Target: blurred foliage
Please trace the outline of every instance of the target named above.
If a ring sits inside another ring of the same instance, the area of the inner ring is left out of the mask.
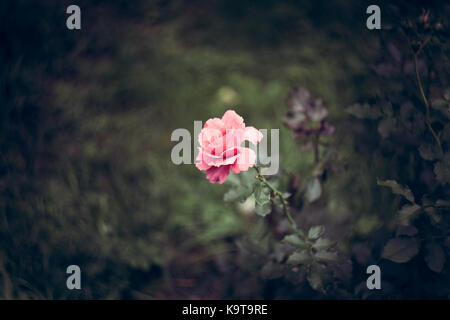
[[[82,30],[70,32],[65,26],[66,10],[71,1],[44,1],[8,0],[0,2],[0,151],[0,298],[13,299],[283,298],[367,298],[375,295],[364,288],[368,264],[381,263],[383,293],[374,293],[377,298],[448,298],[448,219],[444,215],[448,200],[448,85],[448,35],[439,31],[440,43],[429,42],[419,58],[420,71],[426,78],[434,128],[439,132],[445,156],[437,151],[425,122],[424,108],[411,67],[411,52],[394,27],[403,22],[414,48],[426,39],[428,30],[415,30],[425,12],[446,31],[449,6],[438,1],[399,1],[395,7],[381,0],[383,30],[378,32],[365,29],[367,2],[327,1],[198,1],[124,1],[76,1],[82,11]],[[340,262],[309,272],[294,265],[303,261],[301,253],[289,256],[291,267],[280,267],[300,240],[285,237],[288,226],[280,215],[254,216],[255,199],[236,204],[222,202],[229,186],[212,186],[194,166],[174,165],[170,160],[172,130],[185,127],[193,133],[193,122],[220,115],[231,106],[256,128],[280,128],[281,175],[273,179],[291,194],[290,203],[301,214],[294,217],[315,245],[332,244]],[[319,174],[309,172],[315,152],[303,150],[282,122],[288,109],[282,104],[290,90],[299,85],[309,89],[312,96],[323,98],[329,108],[328,120],[337,128],[334,136],[323,139],[331,155]],[[66,268],[75,263],[82,269],[82,291],[66,290]],[[408,217],[418,210],[437,221],[414,221],[400,230],[394,216],[400,208]],[[403,256],[392,258],[392,249],[398,246],[407,249]],[[406,194],[400,188],[409,188],[415,201],[391,194]],[[311,201],[304,203],[305,186],[310,186]],[[415,232],[427,238],[419,247]],[[321,290],[323,277],[330,283],[327,290]],[[401,130],[420,130],[410,135]]]

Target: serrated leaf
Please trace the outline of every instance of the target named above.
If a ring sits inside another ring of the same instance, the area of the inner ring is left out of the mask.
[[[308,234],[308,238],[311,239],[318,239],[324,232],[324,226],[320,225],[318,226],[314,226],[309,229]]]
[[[389,240],[383,249],[382,256],[383,258],[388,259],[394,262],[399,263],[403,263],[407,262],[411,259],[418,253],[419,247],[417,239],[413,238],[394,238]]]
[[[298,248],[306,248],[307,246],[306,242],[297,235],[293,234],[292,234],[284,237],[282,241],[291,245]]]
[[[336,252],[322,250],[317,252],[316,251],[315,257],[317,260],[325,262],[334,262],[338,261],[338,256]]]
[[[257,203],[261,205],[262,205],[266,204],[270,202],[270,192],[263,184],[259,183],[255,185],[255,190],[254,192],[256,204]]]
[[[415,204],[411,204],[413,205],[405,205],[398,211],[398,215],[400,223],[404,225],[406,225],[410,224],[411,218],[412,220],[415,216],[415,215],[421,207]]]
[[[283,192],[282,195],[283,199],[287,200],[292,194],[288,192]]]
[[[235,201],[240,200],[238,201],[244,200],[249,197],[252,193],[252,190],[247,188],[240,185],[239,186],[233,187],[227,192],[224,195],[223,199],[227,202]]]
[[[396,194],[401,195],[411,202],[413,203],[415,202],[414,197],[409,187],[407,186],[402,186],[399,184],[394,180],[381,180],[377,179],[377,183],[378,185],[383,186],[390,187],[393,193]]]
[[[263,217],[264,217],[268,214],[271,213],[272,209],[271,203],[270,202],[262,205],[258,203],[255,204],[255,212],[259,215]]]
[[[286,262],[288,264],[292,265],[305,264],[312,261],[311,257],[307,251],[305,250],[301,250],[303,251],[297,251],[291,254]]]
[[[244,171],[239,173],[239,177],[241,182],[241,185],[248,188],[248,189],[253,190],[255,184],[259,183],[260,182],[256,179],[255,178],[256,174],[255,174],[254,170],[247,170],[249,171]]]
[[[330,247],[334,245],[334,241],[333,243],[331,240],[324,238],[320,238],[313,244],[313,248],[317,249],[318,250],[328,249]]]
[[[429,268],[433,271],[439,273],[442,271],[446,258],[445,259],[445,254],[442,248],[439,244],[435,243],[430,243],[426,245],[426,251],[425,260]]]
[[[321,185],[319,179],[316,177],[309,181],[306,187],[305,197],[309,202],[313,202],[319,198],[320,198],[322,191]]]

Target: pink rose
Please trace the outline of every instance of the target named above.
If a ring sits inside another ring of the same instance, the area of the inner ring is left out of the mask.
[[[254,127],[246,127],[243,119],[234,110],[229,110],[224,113],[222,119],[216,118],[209,119],[205,124],[198,137],[200,145],[199,149],[199,153],[196,159],[196,167],[200,170],[206,170],[206,178],[212,183],[218,182],[220,185],[227,179],[230,169],[236,174],[242,171],[246,171],[256,163],[256,155],[254,151],[248,148],[241,147],[242,142],[247,140],[256,145],[260,142],[263,137],[262,133]]]

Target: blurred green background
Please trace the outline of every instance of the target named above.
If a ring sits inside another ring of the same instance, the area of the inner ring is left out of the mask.
[[[230,107],[243,116],[247,124],[259,128],[280,128],[280,168],[290,172],[306,173],[313,154],[302,151],[282,123],[286,110],[284,99],[292,87],[300,85],[308,88],[315,97],[323,97],[330,109],[330,120],[338,129],[336,140],[351,170],[335,176],[324,188],[330,196],[322,205],[324,212],[315,212],[311,207],[305,223],[322,219],[334,221],[337,229],[356,237],[363,237],[373,231],[396,204],[388,192],[376,191],[375,177],[388,173],[390,163],[375,160],[375,155],[361,155],[354,147],[354,135],[345,130],[348,117],[343,108],[378,90],[368,77],[371,61],[380,55],[379,36],[365,27],[367,1],[277,1],[273,0],[157,1],[76,1],[82,12],[82,30],[70,32],[65,25],[69,1],[41,1],[7,0],[0,3],[1,74],[0,115],[0,298],[32,299],[273,298],[270,287],[255,272],[261,266],[253,265],[238,252],[236,241],[252,233],[265,232],[263,220],[244,213],[222,200],[226,185],[211,185],[193,165],[174,165],[170,159],[172,130],[186,128],[193,133],[193,121],[219,117]],[[81,266],[83,290],[66,290],[66,267],[72,264]]]

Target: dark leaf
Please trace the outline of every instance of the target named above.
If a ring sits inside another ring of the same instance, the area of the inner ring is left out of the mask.
[[[449,184],[450,182],[450,153],[446,153],[444,158],[442,161],[436,162],[435,166],[434,167],[434,172],[436,176],[436,178],[442,185]]]
[[[256,203],[262,205],[264,205],[270,202],[270,192],[263,184],[259,183],[255,185],[255,189],[254,194]]]
[[[288,259],[286,263],[292,265],[305,264],[309,262],[311,262],[311,257],[307,251],[305,250],[301,250],[303,251],[297,251],[291,254]]]
[[[297,235],[294,234],[285,236],[282,241],[291,245],[298,248],[306,248],[307,246],[306,242]]]
[[[419,152],[421,156],[423,159],[431,161],[440,157],[440,151],[438,147],[434,144],[424,143],[422,143],[419,148]]]
[[[408,261],[414,257],[418,252],[419,247],[417,239],[413,238],[395,238],[388,241],[384,248],[382,253],[382,257],[390,260],[397,263],[404,263]]]
[[[319,179],[315,177],[309,181],[306,187],[305,197],[309,202],[313,202],[319,198],[320,198],[322,191],[321,185]]]
[[[398,212],[399,222],[403,225],[409,225],[411,221],[415,216],[415,215],[419,210],[421,207],[415,204],[411,204],[413,205],[404,205]]]
[[[308,238],[311,239],[318,239],[324,232],[324,226],[320,225],[318,226],[314,226],[309,229],[308,234]]]
[[[320,238],[313,244],[313,248],[314,248],[318,250],[326,249],[334,245],[336,243],[328,239],[324,238]]]
[[[439,244],[435,243],[430,243],[426,245],[426,251],[425,260],[429,268],[433,271],[439,273],[442,271],[446,258],[445,259],[445,254],[442,248]]]
[[[346,112],[360,119],[376,119],[382,116],[381,112],[378,108],[372,107],[368,104],[367,103],[363,104],[358,104],[358,103],[350,106],[345,109]]]
[[[247,188],[240,185],[237,186],[232,188],[227,192],[224,195],[224,201],[228,202],[235,201],[240,201],[244,200],[252,194],[252,190],[248,188]]]
[[[396,235],[398,237],[403,235],[406,236],[413,236],[417,234],[418,232],[417,228],[416,228],[413,226],[400,226],[397,228]]]
[[[317,291],[322,291],[323,289],[323,284],[324,270],[325,272],[324,267],[319,264],[312,264],[307,276],[307,279],[309,283],[312,288],[313,289]]]
[[[255,206],[255,212],[259,215],[263,217],[270,213],[271,213],[272,209],[270,202],[263,205],[256,203]]]
[[[316,252],[315,257],[317,260],[325,262],[334,262],[338,261],[338,256],[336,252],[335,252],[323,250],[321,251]]]
[[[393,193],[396,194],[404,196],[406,199],[413,203],[415,202],[414,197],[409,187],[407,186],[402,186],[395,181],[393,180],[381,180],[377,179],[377,184],[381,186],[383,186],[390,187]]]

